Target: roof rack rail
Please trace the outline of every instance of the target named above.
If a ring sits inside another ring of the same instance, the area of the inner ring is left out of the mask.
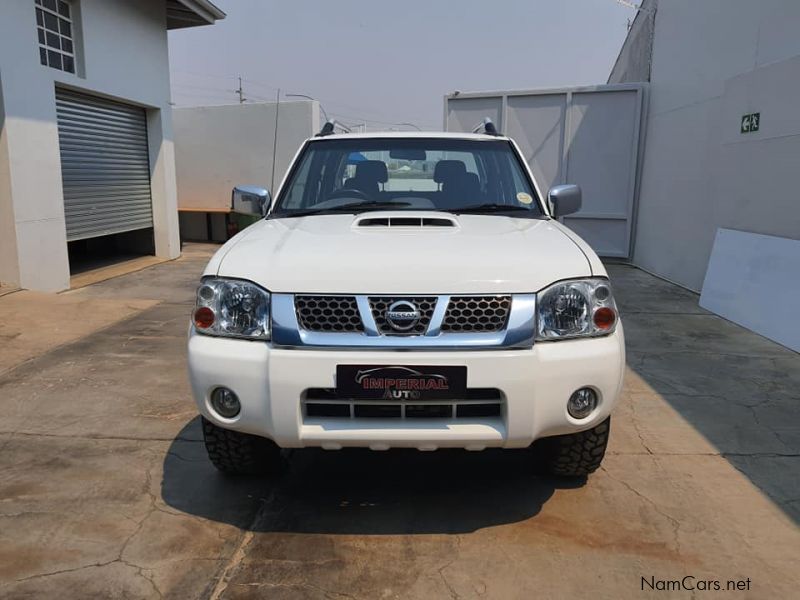
[[[316,134],[315,137],[323,137],[333,135],[336,131],[337,126],[343,133],[351,133],[351,129],[346,125],[342,123],[335,119],[326,122],[323,126],[319,133]]]
[[[323,126],[321,130],[317,133],[315,137],[324,137],[333,134],[335,126],[333,122],[327,121]]]
[[[473,133],[477,133],[482,130],[485,134],[493,136],[497,136],[501,135],[497,130],[494,124],[489,117],[485,117],[481,123],[473,129]]]

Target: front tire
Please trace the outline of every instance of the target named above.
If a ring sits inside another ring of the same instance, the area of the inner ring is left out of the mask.
[[[551,474],[564,477],[585,477],[592,473],[599,468],[604,457],[610,433],[610,417],[592,429],[576,433],[546,438],[541,441],[545,466]]]
[[[274,474],[280,471],[284,463],[280,447],[271,440],[261,437],[222,428],[202,417],[202,426],[205,445],[209,458],[217,469],[227,474],[236,475]]]

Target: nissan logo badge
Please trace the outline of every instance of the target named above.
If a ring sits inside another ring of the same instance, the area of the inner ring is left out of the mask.
[[[389,325],[397,331],[405,332],[414,328],[421,318],[421,314],[418,308],[411,302],[404,300],[400,300],[391,304],[385,314],[385,318]]]

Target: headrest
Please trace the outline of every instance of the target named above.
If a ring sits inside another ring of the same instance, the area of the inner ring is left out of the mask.
[[[383,183],[388,181],[388,172],[386,164],[382,161],[378,160],[366,160],[357,163],[355,177],[359,179],[365,179],[378,182]]]
[[[467,173],[465,164],[463,161],[455,160],[441,160],[436,163],[433,178],[436,183],[441,183],[459,177],[463,177]]]

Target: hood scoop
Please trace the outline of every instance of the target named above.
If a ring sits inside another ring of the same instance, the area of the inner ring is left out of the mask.
[[[390,216],[364,216],[357,219],[354,224],[355,227],[378,228],[456,228],[458,224],[454,218],[446,216],[402,216],[394,214]]]

